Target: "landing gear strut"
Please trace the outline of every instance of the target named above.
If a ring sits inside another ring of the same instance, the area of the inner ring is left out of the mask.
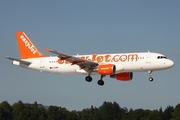
[[[97,83],[99,84],[97,85],[103,86],[104,84],[104,80],[103,82],[102,78],[105,77],[105,75],[101,75],[100,81],[99,79]]]
[[[85,77],[85,79],[87,82],[91,82],[92,81],[92,77],[90,76],[92,72],[91,68],[88,73],[88,76]]]
[[[152,75],[152,71],[148,71],[149,77],[149,81],[152,82],[153,80]]]

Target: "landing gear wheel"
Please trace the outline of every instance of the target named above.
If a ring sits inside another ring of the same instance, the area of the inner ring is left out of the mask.
[[[153,80],[152,76],[151,78],[150,76],[149,81],[152,82]]]
[[[86,76],[85,80],[88,82],[91,82],[92,81],[92,77],[90,76]]]
[[[149,77],[149,81],[152,82],[153,80],[154,79],[150,76],[152,76],[152,72],[154,71],[148,71]]]
[[[98,80],[97,84],[98,82],[98,85],[103,86],[104,85],[104,81],[102,80]]]

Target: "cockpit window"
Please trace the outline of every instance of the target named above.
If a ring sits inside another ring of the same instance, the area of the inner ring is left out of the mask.
[[[163,56],[158,56],[157,59],[167,59],[167,57]]]

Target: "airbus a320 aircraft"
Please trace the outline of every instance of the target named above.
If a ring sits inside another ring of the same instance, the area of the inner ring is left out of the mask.
[[[85,81],[89,82],[93,81],[91,75],[96,74],[100,75],[100,79],[97,83],[101,86],[104,85],[104,81],[101,79],[106,76],[110,76],[110,78],[115,78],[116,80],[123,81],[130,81],[133,77],[133,72],[148,72],[149,76],[149,81],[153,81],[152,75],[151,75],[153,71],[163,70],[166,69],[170,68],[175,64],[171,60],[166,58],[164,55],[157,53],[147,52],[133,53],[125,53],[107,54],[103,54],[81,55],[70,55],[60,52],[53,50],[46,49],[46,52],[50,52],[55,54],[58,56],[51,57],[47,57],[42,54],[35,46],[26,35],[24,32],[16,32],[16,36],[20,54],[21,59],[11,58],[13,57],[7,57],[8,59],[13,60],[12,64],[20,67],[25,68],[36,70],[43,72],[55,73],[60,74],[86,74]]]

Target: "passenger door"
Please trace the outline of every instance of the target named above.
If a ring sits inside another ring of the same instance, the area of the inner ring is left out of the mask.
[[[44,61],[46,60],[43,58],[41,59],[40,60],[40,68],[45,68]]]
[[[146,63],[151,63],[151,55],[149,51],[146,55]]]

